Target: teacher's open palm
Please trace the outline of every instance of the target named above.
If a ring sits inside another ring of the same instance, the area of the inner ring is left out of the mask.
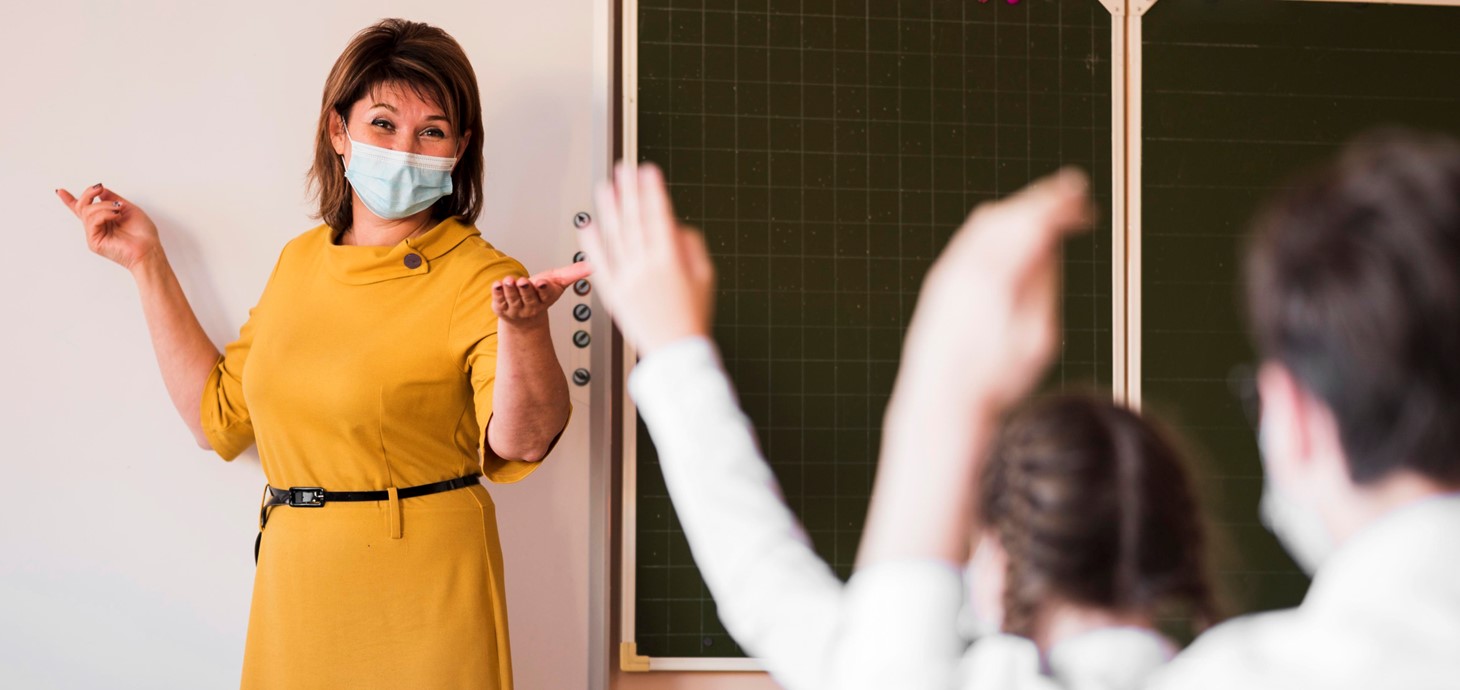
[[[586,262],[577,262],[572,264],[542,272],[529,278],[507,278],[494,282],[492,288],[492,307],[500,320],[511,323],[526,323],[535,319],[544,318],[547,311],[574,283],[592,274],[593,268]]]

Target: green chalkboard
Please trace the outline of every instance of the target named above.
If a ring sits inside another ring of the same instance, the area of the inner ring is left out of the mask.
[[[924,272],[976,203],[1010,192],[1064,164],[1090,169],[1098,202],[1110,209],[1111,133],[1110,16],[1096,0],[1035,0],[981,3],[962,0],[642,0],[638,20],[638,156],[665,168],[682,219],[704,230],[721,276],[714,337],[791,507],[800,515],[819,553],[845,578],[850,572],[869,498],[882,416],[896,370],[901,343]],[[649,438],[641,426],[637,440],[636,639],[640,655],[662,657],[727,657],[743,655],[721,626],[673,512]],[[1108,386],[1111,374],[1111,251],[1108,213],[1094,233],[1073,243],[1065,253],[1064,349],[1049,386]]]
[[[1248,223],[1264,198],[1294,173],[1334,154],[1343,140],[1379,124],[1401,124],[1460,133],[1460,8],[1422,7],[1312,2],[1239,2],[1204,0],[1161,0],[1143,17],[1144,113],[1142,387],[1147,406],[1172,417],[1206,459],[1201,484],[1229,546],[1221,563],[1221,577],[1239,611],[1290,606],[1300,602],[1308,583],[1256,519],[1262,479],[1254,432],[1228,382],[1235,367],[1254,361],[1240,309],[1239,260]]]

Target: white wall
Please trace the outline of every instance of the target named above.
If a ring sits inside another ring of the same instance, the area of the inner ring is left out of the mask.
[[[384,16],[404,16],[442,26],[464,45],[480,77],[485,103],[488,206],[480,226],[488,239],[537,270],[568,261],[576,247],[569,218],[591,202],[591,181],[605,169],[609,8],[591,0],[385,2],[381,0],[202,2],[46,0],[7,3],[0,10],[0,202],[6,246],[0,280],[0,463],[5,481],[0,522],[0,685],[19,688],[228,688],[238,682],[253,571],[252,551],[262,474],[253,452],[230,464],[197,449],[171,407],[159,377],[129,275],[86,250],[78,223],[51,192],[103,182],[140,205],[158,222],[169,254],[206,329],[220,346],[235,336],[285,241],[313,225],[303,187],[321,89],[328,69],[354,32]],[[590,458],[589,427],[602,430],[606,406],[589,404],[592,388],[575,390],[575,421],[549,465],[522,485],[492,488],[502,524],[518,688],[597,688],[604,678],[601,565],[607,537],[602,494],[608,463]],[[553,324],[566,369],[588,363],[568,342],[574,324],[561,306]],[[595,318],[595,343],[609,342],[606,320]]]

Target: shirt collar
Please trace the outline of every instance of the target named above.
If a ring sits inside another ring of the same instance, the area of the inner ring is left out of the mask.
[[[408,238],[393,246],[354,246],[334,244],[331,240],[333,233],[326,225],[320,236],[324,244],[324,255],[327,269],[333,277],[347,284],[361,285],[399,278],[424,275],[430,272],[432,262],[448,253],[467,239],[480,234],[477,229],[452,217],[442,221],[418,237]]]
[[[1460,529],[1460,492],[1429,497],[1392,510],[1361,529],[1340,546],[1318,569],[1303,604],[1304,608],[1343,605],[1357,601],[1380,601],[1407,593],[1423,591],[1423,585],[1441,581],[1453,582],[1460,577],[1460,558],[1449,546]]]

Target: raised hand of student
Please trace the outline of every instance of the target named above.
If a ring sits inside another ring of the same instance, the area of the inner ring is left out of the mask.
[[[1011,197],[976,208],[929,271],[907,336],[898,377],[885,419],[881,461],[859,559],[861,566],[884,560],[938,559],[959,565],[966,560],[971,539],[979,461],[1004,409],[1031,390],[1055,353],[1058,340],[1058,248],[1063,238],[1086,225],[1089,217],[1088,182],[1083,172],[1066,170],[1038,181]]]
[[[636,174],[621,163],[615,169],[615,184],[602,183],[597,191],[598,220],[583,231],[582,242],[596,271],[595,286],[625,337],[645,356],[665,345],[687,337],[708,336],[713,304],[714,274],[710,257],[701,234],[681,226],[676,220],[661,171],[651,164],[641,165]]]
[[[920,392],[952,400],[983,402],[1002,408],[1032,390],[1056,351],[1059,335],[1058,291],[1059,247],[1064,237],[1087,226],[1089,218],[1088,180],[1082,171],[1071,168],[1043,178],[1010,197],[976,207],[927,274],[907,336],[899,382],[933,384]]]

